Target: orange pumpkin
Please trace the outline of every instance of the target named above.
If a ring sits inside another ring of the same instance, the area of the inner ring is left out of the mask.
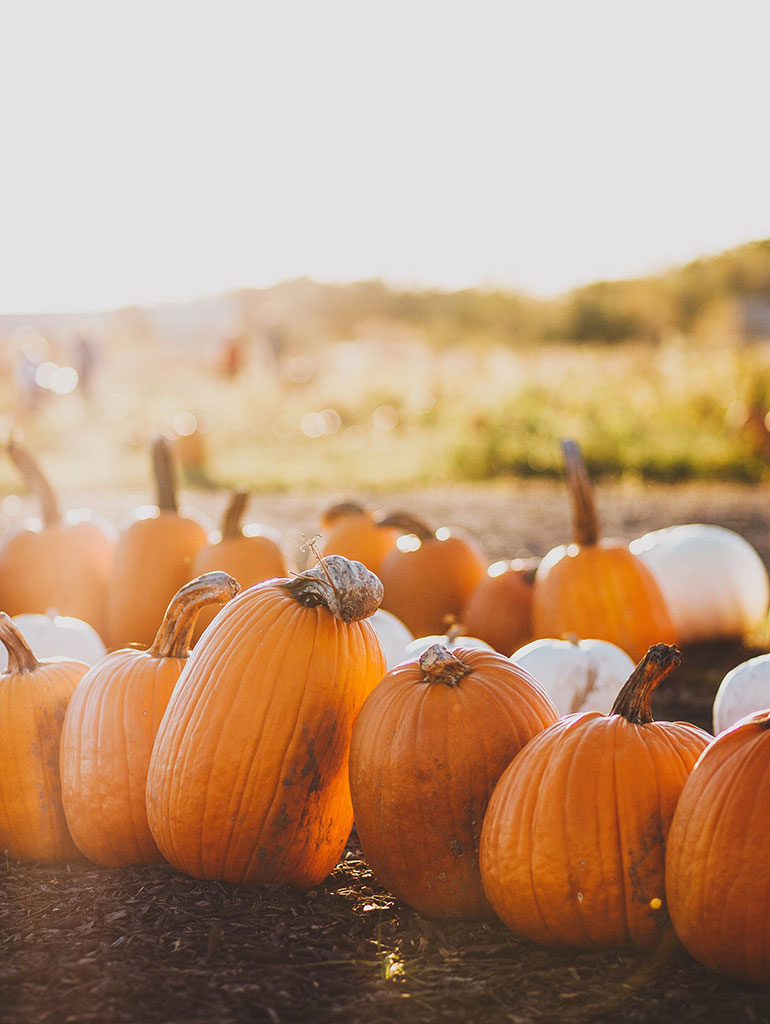
[[[107,603],[107,624],[105,641],[110,650],[133,643],[147,648],[153,642],[158,626],[172,597],[193,575],[193,560],[198,551],[207,543],[209,531],[199,518],[180,509],[178,505],[174,462],[170,442],[164,437],[158,437],[152,445],[153,464],[157,493],[157,504],[137,508],[129,521],[123,525],[118,538]]]
[[[770,986],[770,932],[767,926],[767,910],[770,903],[770,867],[767,854],[770,847],[770,826],[766,810],[770,795],[770,711],[764,710],[748,715],[718,736],[700,757],[684,787],[673,818],[666,852],[666,892],[674,930],[689,953],[703,965],[722,974],[759,985]]]
[[[553,548],[542,560],[535,575],[533,595],[533,625],[535,637],[558,637],[573,635],[580,639],[599,639],[611,642],[627,652],[637,662],[654,643],[675,643],[676,631],[662,593],[651,572],[623,541],[600,538],[593,491],[579,447],[574,441],[565,440],[563,446],[574,520],[574,543]]]
[[[257,524],[242,525],[242,518],[249,499],[248,491],[235,490],[231,496],[224,513],[221,529],[210,534],[207,542],[194,556],[192,566],[193,577],[217,570],[225,572],[234,577],[243,589],[265,580],[288,575],[288,567],[277,534]],[[215,609],[203,608],[198,615],[193,637],[195,642],[215,615]]]
[[[395,547],[384,557],[379,574],[384,588],[382,607],[398,617],[416,637],[443,634],[451,623],[459,621],[463,608],[486,572],[487,562],[477,544],[470,538],[444,527],[435,531],[420,520],[410,516],[392,515],[382,521],[411,531],[400,536]]]
[[[532,611],[533,580],[539,560],[518,558],[511,560],[501,560],[490,565],[463,608],[460,618],[463,629],[467,634],[486,641],[497,651],[509,656],[533,637]]]
[[[654,722],[650,710],[652,693],[661,680],[680,662],[677,649],[662,644],[653,646],[622,688],[609,715],[589,712],[566,716],[531,740],[504,771],[491,797],[482,829],[480,863],[485,892],[498,915],[516,934],[545,945],[601,949],[653,949],[671,930],[665,902],[664,867],[666,837],[680,793],[696,760],[711,740],[711,735],[688,723]]]
[[[67,706],[78,682],[90,667],[84,662],[57,658],[38,661],[20,631],[7,614],[0,611],[0,640],[8,650],[8,667],[0,676],[0,848],[14,858],[54,863],[80,858],[81,854],[70,836],[63,811],[59,771],[60,736]]]
[[[10,615],[55,613],[81,619],[89,623],[103,637],[105,626],[104,613],[115,546],[115,532],[108,522],[101,522],[87,509],[71,510],[62,515],[57,495],[38,463],[24,447],[12,440],[7,447],[9,455],[26,480],[28,488],[40,502],[41,516],[24,520],[19,528],[6,535],[0,543],[0,607]]]
[[[78,848],[92,861],[112,866],[134,863],[151,863],[163,860],[148,827],[145,803],[146,777],[154,738],[173,689],[187,661],[196,616],[204,605],[225,603],[239,591],[238,583],[224,572],[215,572],[203,575],[183,586],[171,601],[151,647],[146,650],[128,648],[112,652],[101,659],[82,677],[69,703],[61,736],[60,767],[63,806],[70,832]]]
[[[329,507],[321,515],[322,534],[321,555],[338,554],[352,560],[359,561],[378,576],[385,556],[392,550],[403,530],[396,526],[383,524],[383,515],[375,510],[348,500]]]
[[[237,882],[281,882],[297,888],[309,888],[324,879],[335,865],[351,830],[353,818],[348,779],[348,759],[352,724],[365,698],[385,673],[384,658],[374,630],[364,619],[375,611],[381,596],[381,583],[362,564],[331,555],[318,566],[290,580],[269,580],[243,591],[222,609],[195,648],[170,700],[154,745],[147,780],[148,821],[160,851],[176,868],[196,877]]]
[[[366,701],[354,725],[350,761],[350,783],[357,832],[364,854],[375,875],[396,897],[430,918],[481,918],[494,916],[482,888],[478,862],[478,845],[484,813],[494,785],[512,758],[532,737],[557,720],[557,712],[549,697],[532,676],[499,653],[469,648],[448,649],[436,643],[417,660],[399,666],[386,675]]]

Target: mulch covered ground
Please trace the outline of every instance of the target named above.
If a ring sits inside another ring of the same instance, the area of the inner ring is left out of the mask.
[[[395,900],[373,878],[353,833],[340,863],[326,881],[311,892],[298,893],[280,886],[245,887],[196,881],[165,865],[105,869],[84,861],[55,867],[0,860],[0,1022],[19,1024],[196,1024],[200,1022],[349,1022],[353,1024],[388,1022],[582,1022],[770,1022],[770,991],[724,979],[699,966],[673,941],[651,955],[554,951],[520,940],[497,921],[442,924],[427,920]],[[682,666],[664,681],[652,705],[656,719],[685,719],[710,730],[712,696],[726,671],[755,652],[717,644],[685,651]],[[620,526],[633,522],[637,530],[676,521],[710,520],[741,529],[766,554],[770,542],[762,496],[754,492],[718,514],[716,505],[678,506],[678,515],[663,508],[658,497],[648,509],[640,495],[614,505]],[[548,545],[536,532],[541,514],[522,527],[522,504],[501,498],[487,513],[502,522],[510,506],[515,537],[484,520],[501,556],[508,544]],[[559,505],[554,515],[559,530],[564,513]],[[536,496],[527,491],[525,497],[537,511]]]

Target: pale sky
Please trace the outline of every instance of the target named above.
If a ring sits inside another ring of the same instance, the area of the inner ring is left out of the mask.
[[[327,282],[382,277],[396,284],[460,287],[483,284],[550,295],[593,280],[650,273],[770,234],[770,131],[768,125],[770,6],[765,0],[492,0],[273,0],[6,0],[0,12],[0,313],[101,310],[132,303],[179,301],[244,286],[260,287],[303,274]]]

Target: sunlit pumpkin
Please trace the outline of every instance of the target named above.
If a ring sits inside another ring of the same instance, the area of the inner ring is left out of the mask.
[[[153,742],[171,693],[188,659],[195,620],[201,608],[211,604],[221,605],[238,593],[238,583],[226,573],[216,572],[202,575],[181,588],[169,605],[150,649],[124,648],[106,655],[83,676],[70,699],[62,731],[60,757],[62,800],[70,832],[78,848],[92,861],[113,866],[134,863],[150,863],[162,860],[147,823],[145,800],[146,778]]]
[[[651,572],[624,541],[600,538],[592,486],[578,445],[573,440],[564,440],[563,446],[569,491],[573,508],[574,543],[561,545],[550,550],[542,560],[535,575],[533,595],[533,625],[535,638],[575,635],[579,639],[600,639],[615,643],[637,662],[653,644],[676,642],[676,632],[662,593]]]
[[[178,869],[196,877],[237,882],[281,882],[302,890],[322,881],[334,867],[351,832],[353,816],[347,775],[351,728],[363,702],[385,673],[385,662],[377,636],[366,619],[377,608],[382,592],[379,580],[360,563],[330,555],[321,564],[291,579],[266,581],[245,590],[224,606],[196,645],[172,695],[154,745],[147,779],[147,805],[149,825],[161,853]]]
[[[690,723],[653,722],[650,708],[653,690],[680,661],[676,648],[655,644],[644,657],[621,690],[609,715],[590,712],[566,716],[531,740],[503,773],[492,795],[482,829],[480,863],[485,892],[498,915],[517,934],[546,946],[571,946],[589,949],[653,949],[670,930],[664,887],[665,844],[672,816],[687,776],[712,737]]]
[[[320,545],[321,555],[336,554],[361,562],[371,571],[378,575],[384,558],[394,547],[398,538],[404,531],[397,526],[384,524],[382,512],[353,501],[345,501],[326,508],[321,515],[322,535]]]
[[[491,564],[468,599],[461,613],[460,619],[467,634],[483,639],[499,652],[509,656],[532,637],[532,601],[534,576],[539,560],[532,558],[517,558],[510,560],[501,560]]]

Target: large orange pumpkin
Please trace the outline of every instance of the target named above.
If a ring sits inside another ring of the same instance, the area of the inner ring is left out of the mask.
[[[325,878],[336,863],[350,833],[353,818],[348,779],[349,746],[353,723],[363,702],[385,673],[385,661],[373,627],[364,619],[375,611],[381,596],[381,583],[362,564],[330,555],[320,565],[290,580],[268,580],[243,591],[223,608],[198,642],[171,698],[154,745],[147,781],[147,808],[150,827],[161,853],[177,868],[196,877],[237,882],[281,882],[297,888],[311,887]]]
[[[434,530],[415,517],[393,514],[382,521],[410,531],[399,536],[395,547],[385,556],[378,574],[385,588],[381,607],[398,617],[416,637],[444,634],[451,624],[459,621],[466,603],[486,572],[487,562],[474,539],[445,527]]]
[[[40,504],[40,518],[28,518],[0,541],[0,607],[11,616],[30,613],[66,615],[86,621],[103,637],[105,628],[105,610],[116,538],[115,531],[109,523],[102,522],[88,509],[70,510],[63,514],[56,494],[47,477],[29,451],[13,439],[7,446],[9,455]]]
[[[105,640],[109,650],[135,643],[145,648],[152,643],[169,602],[177,591],[193,578],[193,560],[198,551],[207,543],[209,530],[198,517],[181,509],[178,504],[175,468],[170,442],[164,437],[158,437],[151,446],[158,503],[137,508],[127,523],[123,524],[116,547],[107,604],[107,623]]]
[[[0,611],[0,640],[8,650],[8,667],[0,676],[0,848],[14,858],[52,863],[81,858],[68,830],[62,805],[59,769],[60,737],[67,707],[78,682],[90,667],[85,662],[63,659],[37,659],[18,628],[6,613]]]
[[[238,592],[238,583],[225,572],[213,572],[199,577],[182,587],[171,601],[150,649],[125,648],[103,656],[81,679],[69,703],[61,736],[60,767],[63,806],[70,832],[78,848],[92,861],[112,866],[134,863],[150,863],[162,860],[147,823],[145,800],[146,778],[153,742],[171,693],[187,661],[193,629],[199,610],[208,604],[223,604]]]
[[[770,710],[752,713],[719,735],[700,757],[683,789],[669,832],[666,859],[666,892],[672,921],[679,939],[692,956],[708,968],[731,977],[761,985],[770,985],[770,930],[766,924],[770,899],[770,821],[766,810],[770,801]]]
[[[553,548],[542,560],[535,574],[533,596],[533,625],[535,637],[558,637],[573,635],[580,639],[599,639],[611,642],[627,652],[637,662],[653,644],[676,642],[676,632],[662,593],[651,572],[623,541],[600,538],[592,486],[578,445],[574,441],[564,440],[563,445],[570,495],[573,507],[574,543]]]
[[[694,763],[713,737],[689,723],[654,722],[650,710],[652,691],[680,660],[676,648],[655,644],[639,664],[621,690],[609,716],[591,712],[566,716],[531,740],[506,769],[492,794],[482,829],[480,863],[485,892],[498,915],[517,934],[544,945],[602,949],[653,949],[671,930],[665,901],[664,866],[666,838],[678,798]]]
[[[482,888],[478,862],[478,844],[486,806],[495,783],[514,755],[535,735],[558,718],[555,706],[534,678],[497,652],[460,647],[451,651],[437,643],[418,658],[390,671],[367,699],[354,725],[350,761],[350,782],[357,833],[365,856],[376,877],[398,898],[426,916],[444,918],[482,918],[494,916]]]

